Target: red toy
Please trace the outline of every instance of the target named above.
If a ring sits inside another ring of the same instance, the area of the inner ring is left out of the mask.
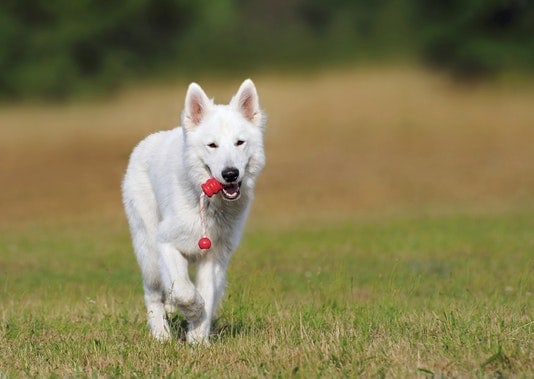
[[[219,192],[223,189],[223,187],[221,183],[216,179],[212,177],[205,182],[205,183],[201,184],[201,187],[206,196],[210,197]]]
[[[204,196],[211,197],[215,194],[221,191],[223,188],[222,184],[215,178],[211,177],[205,183],[201,184],[201,187],[203,192],[200,196],[200,211],[202,230],[203,236],[198,242],[199,249],[206,250],[211,248],[211,240],[206,236],[205,213]]]

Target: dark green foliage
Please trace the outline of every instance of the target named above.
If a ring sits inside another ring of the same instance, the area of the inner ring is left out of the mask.
[[[29,1],[5,0],[0,3],[0,97],[9,98],[44,97],[63,98],[79,92],[106,91],[131,79],[168,73],[186,73],[202,71],[236,72],[264,67],[310,66],[355,59],[418,55],[433,66],[449,68],[455,73],[477,77],[510,69],[528,71],[534,67],[534,8],[528,0],[458,1],[426,2],[421,0],[401,1],[297,0],[281,1],[253,0],[195,1],[187,0],[143,0],[93,1],[39,0]]]
[[[415,10],[416,21],[423,31],[421,52],[426,61],[434,66],[447,68],[462,76],[485,76],[502,70],[511,68],[532,70],[534,66],[534,7],[530,1],[518,0],[507,0],[469,1],[451,0],[440,2],[429,2],[417,0]]]
[[[20,2],[16,0],[7,0],[0,2],[0,95],[14,97],[39,96],[64,97],[80,87],[110,87],[126,80],[129,76],[147,72],[169,57],[177,58],[177,48],[181,38],[196,18],[195,9],[186,1],[164,0],[152,1],[148,0],[93,1],[37,0],[29,2]]]

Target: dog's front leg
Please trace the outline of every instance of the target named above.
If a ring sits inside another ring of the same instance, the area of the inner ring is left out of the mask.
[[[189,330],[187,334],[187,341],[191,343],[200,343],[209,344],[209,338],[212,320],[215,313],[223,296],[226,283],[226,271],[228,259],[217,257],[209,256],[198,263],[197,280],[197,290],[205,301],[204,311],[199,319],[189,323]]]
[[[182,311],[186,319],[190,322],[199,319],[202,315],[204,307],[204,301],[189,278],[188,267],[188,261],[175,247],[168,243],[159,243],[160,270],[165,287],[167,301],[176,306]]]

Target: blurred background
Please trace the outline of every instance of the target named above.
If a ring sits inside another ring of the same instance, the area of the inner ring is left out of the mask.
[[[421,0],[388,0],[374,1],[334,0],[330,1],[314,0],[217,0],[194,1],[188,0],[143,0],[95,1],[39,0],[29,1],[3,0],[0,5],[0,95],[7,99],[36,97],[61,98],[84,92],[107,91],[124,83],[146,78],[216,72],[242,75],[250,70],[281,68],[301,69],[343,62],[386,60],[402,57],[416,59],[465,77],[489,76],[503,70],[531,71],[534,67],[534,8],[529,0],[455,0],[429,4]]]
[[[420,0],[361,1],[355,0],[208,0],[28,1],[4,0],[0,2],[0,221],[3,225],[38,220],[95,217],[122,218],[119,187],[131,148],[148,133],[177,126],[188,82],[197,81],[216,102],[226,103],[245,77],[255,80],[262,105],[269,117],[267,133],[268,166],[259,184],[254,222],[265,226],[314,218],[332,220],[379,213],[461,209],[531,208],[534,197],[534,81],[534,5],[528,0],[478,0],[429,2]]]

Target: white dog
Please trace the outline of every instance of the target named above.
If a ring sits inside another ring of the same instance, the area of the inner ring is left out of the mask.
[[[265,163],[263,136],[265,118],[260,108],[254,83],[249,79],[244,81],[228,105],[216,105],[206,95],[199,85],[191,83],[187,91],[181,127],[153,134],[145,139],[133,150],[122,186],[123,201],[129,224],[135,253],[142,272],[149,327],[153,335],[161,341],[171,338],[166,312],[171,312],[178,308],[182,311],[189,324],[186,338],[189,343],[208,343],[212,319],[224,292],[228,261],[239,243],[252,198],[255,182]],[[203,194],[201,187],[210,177],[219,192],[210,198]],[[197,262],[196,286],[192,283],[188,271],[188,264]]]

